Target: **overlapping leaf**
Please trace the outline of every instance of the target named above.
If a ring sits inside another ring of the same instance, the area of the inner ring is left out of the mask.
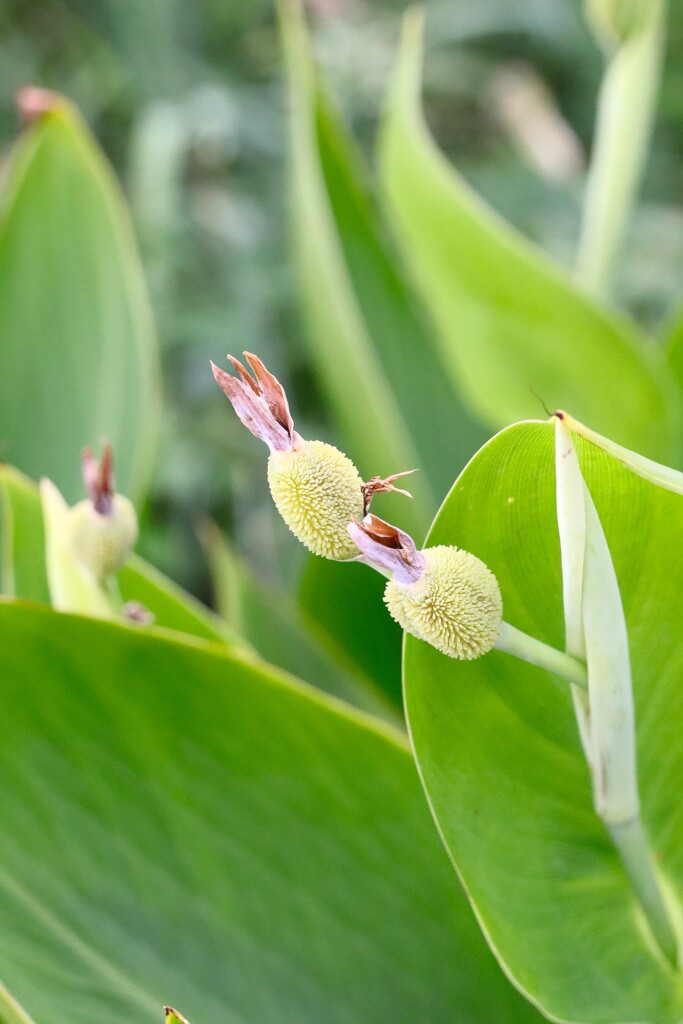
[[[349,450],[365,476],[418,467],[422,472],[409,483],[415,497],[414,506],[401,510],[406,527],[418,533],[425,531],[430,511],[475,443],[482,439],[456,399],[436,355],[431,328],[404,279],[357,148],[330,99],[313,62],[297,2],[281,4],[290,97],[292,206],[295,249],[303,308],[309,330],[312,356]],[[451,449],[434,443],[434,436],[449,436]]]
[[[408,718],[421,774],[443,837],[469,892],[488,937],[515,982],[555,1018],[567,1021],[672,1024],[683,1017],[683,983],[654,946],[615,850],[593,809],[589,776],[581,749],[568,688],[542,671],[496,651],[470,664],[449,660],[425,644],[408,637],[405,654],[405,681]],[[598,511],[616,569],[628,627],[634,686],[643,820],[676,921],[683,901],[683,814],[675,780],[683,776],[683,745],[678,727],[683,711],[681,624],[683,616],[683,498],[640,479],[593,446],[583,443],[578,448],[584,475]],[[559,648],[563,643],[562,587],[556,513],[552,426],[530,423],[508,428],[481,450],[459,478],[435,521],[429,543],[453,543],[480,556],[499,577],[506,621]]]
[[[298,604],[290,594],[263,585],[239,558],[217,528],[207,528],[206,543],[210,561],[218,610],[227,623],[269,662],[326,691],[366,711],[397,724],[402,716],[400,700],[391,700],[363,665],[359,665],[345,645],[347,625],[339,619],[329,624],[329,632],[319,624],[319,619]],[[400,685],[400,666],[395,659],[386,659],[393,669],[395,686]],[[366,622],[364,632],[365,643],[372,640],[371,624]],[[311,561],[318,565],[336,564],[324,559],[312,557]],[[350,566],[339,566],[344,571]]]
[[[112,173],[76,111],[58,97],[48,102],[46,112],[22,135],[13,152],[0,217],[0,456],[33,477],[50,476],[70,501],[76,500],[81,490],[78,457],[82,448],[106,437],[115,449],[120,490],[137,499],[144,491],[156,437],[158,413],[155,342],[148,300],[125,206]]]
[[[380,170],[384,192],[405,258],[437,326],[444,364],[472,409],[494,428],[537,412],[539,395],[550,408],[568,408],[583,420],[623,444],[666,462],[679,457],[680,391],[660,352],[648,346],[628,321],[593,304],[561,270],[517,234],[485,206],[447,162],[430,137],[419,108],[421,58],[419,17],[408,16],[399,62],[390,91],[381,139]]]
[[[3,742],[0,748],[0,958],[7,983],[39,1024],[157,1024],[164,1004],[179,1006],[193,1024],[352,1024],[428,1021],[432,1024],[530,1024],[540,1018],[509,985],[488,951],[433,829],[408,750],[400,736],[277,674],[267,672],[215,645],[174,640],[104,622],[55,613],[46,607],[0,602],[0,698],[3,709]]]

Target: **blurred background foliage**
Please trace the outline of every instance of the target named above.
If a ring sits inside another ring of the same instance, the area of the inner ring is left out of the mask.
[[[208,517],[215,520],[268,582],[289,580],[302,553],[275,517],[265,487],[265,450],[242,429],[213,382],[207,362],[247,349],[257,352],[286,385],[300,433],[340,441],[339,429],[327,412],[302,334],[288,243],[287,140],[286,102],[275,12],[269,0],[158,0],[126,5],[110,0],[7,0],[0,11],[0,140],[6,148],[18,133],[13,98],[18,87],[29,82],[62,91],[79,106],[124,184],[138,236],[160,338],[164,384],[164,416],[152,490],[144,515],[141,550],[150,560],[204,599],[210,599],[209,571],[199,537]],[[582,190],[603,60],[585,24],[579,0],[427,0],[425,98],[428,121],[438,141],[466,179],[511,223],[570,267],[575,256]],[[672,3],[659,112],[644,184],[614,275],[613,299],[649,329],[667,320],[678,301],[683,264],[683,6]],[[387,78],[394,58],[404,3],[376,0],[317,0],[308,4],[316,51],[336,98],[370,160]],[[488,432],[472,424],[460,450],[472,453]]]

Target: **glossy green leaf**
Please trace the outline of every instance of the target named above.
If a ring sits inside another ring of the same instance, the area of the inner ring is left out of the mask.
[[[441,494],[480,437],[456,400],[436,355],[431,328],[404,280],[355,144],[326,92],[313,62],[297,2],[281,4],[291,111],[291,178],[293,229],[299,284],[314,362],[342,432],[344,442],[365,477],[417,467],[422,471],[408,484],[415,497],[414,506],[402,509],[403,522],[415,532],[423,532]],[[435,433],[454,438],[450,449],[433,443]]]
[[[45,539],[42,513],[36,485],[22,474],[10,467],[0,467],[0,508],[2,512],[2,555],[0,580],[3,594],[29,600],[50,603],[45,561]],[[149,564],[137,556],[133,556],[117,576],[123,601],[138,601],[153,614],[155,625],[191,634],[209,640],[221,641],[235,646],[248,647],[245,641],[221,619]]]
[[[305,681],[364,710],[397,724],[401,713],[369,675],[360,670],[338,641],[326,632],[296,602],[289,594],[263,585],[236,554],[217,528],[211,524],[205,529],[205,541],[211,566],[216,604],[221,615],[264,659]]]
[[[578,417],[623,444],[666,462],[679,455],[677,424],[681,394],[659,351],[647,345],[629,322],[597,306],[557,267],[487,208],[439,152],[428,133],[419,106],[421,62],[420,20],[413,15],[407,18],[399,63],[391,86],[381,138],[381,178],[387,202],[406,259],[438,329],[444,363],[471,408],[494,428],[538,412],[539,396],[549,408],[569,408]]]
[[[683,1017],[683,977],[671,969],[654,945],[618,857],[593,809],[589,772],[583,756],[568,686],[542,671],[497,651],[469,664],[448,659],[424,643],[408,638],[405,651],[405,685],[408,720],[421,774],[442,835],[472,899],[485,932],[515,983],[555,1019],[585,1022],[673,1024]],[[683,752],[679,724],[683,714],[681,622],[683,618],[683,498],[640,479],[591,444],[577,444],[583,473],[606,535],[624,604],[632,663],[643,823],[679,926],[683,899],[683,810],[674,781],[683,775]],[[560,555],[556,512],[553,426],[528,422],[503,431],[478,453],[454,485],[432,528],[429,544],[452,543],[475,553],[496,573],[502,589],[505,621],[560,649],[564,641]]]
[[[402,707],[401,680],[401,629],[387,614],[382,600],[386,580],[373,570],[363,564],[346,564],[318,558],[309,558],[301,580],[299,599],[304,612],[338,644],[342,646],[346,654],[390,699],[395,706]]]
[[[308,1024],[375,1024],[379,1021],[440,1024],[523,1024],[540,1019],[507,982],[488,951],[439,843],[403,736],[314,691],[217,647],[53,612],[46,607],[0,603],[0,697],[3,709],[3,742],[0,746],[0,956],[6,981],[40,1024],[155,1024],[165,1003],[182,1007],[192,1024]]]
[[[0,215],[0,320],[3,324],[0,351],[0,437],[2,457],[35,478],[50,476],[70,502],[81,495],[79,457],[82,447],[97,444],[102,436],[112,443],[116,458],[118,487],[135,499],[144,491],[157,432],[158,406],[155,341],[147,295],[128,217],[118,184],[79,115],[66,101],[57,99],[46,113],[23,133],[13,152]]]

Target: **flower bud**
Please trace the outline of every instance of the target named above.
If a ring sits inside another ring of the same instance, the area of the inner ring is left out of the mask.
[[[497,579],[481,560],[467,552],[448,545],[425,549],[426,571],[416,583],[402,584],[393,579],[387,583],[384,599],[391,615],[407,632],[429,643],[448,656],[464,660],[472,660],[485,654],[493,648],[499,635],[502,622],[502,600]]]
[[[99,466],[88,449],[83,455],[83,475],[90,497],[69,509],[65,520],[66,542],[77,561],[99,581],[115,574],[127,560],[137,539],[138,525],[136,513],[131,503],[126,497],[114,493],[111,451],[107,446]]]
[[[230,375],[212,363],[213,374],[243,424],[269,447],[268,481],[275,505],[292,533],[314,554],[336,560],[347,560],[359,557],[359,550],[348,532],[349,523],[366,515],[374,493],[394,491],[411,496],[393,485],[404,472],[386,478],[374,477],[365,484],[350,458],[326,442],[305,440],[295,431],[284,388],[255,355],[244,352],[245,358],[254,376],[233,356],[228,357],[239,376]]]
[[[70,509],[67,522],[68,542],[75,556],[81,564],[100,580],[113,575],[121,568],[129,556],[136,542],[138,533],[137,517],[131,501],[117,494],[113,499],[110,511],[104,515],[96,511],[89,500],[82,501]]]

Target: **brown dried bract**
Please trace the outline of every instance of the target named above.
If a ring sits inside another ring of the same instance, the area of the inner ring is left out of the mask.
[[[281,384],[266,368],[260,359],[251,353],[245,352],[244,356],[254,376],[234,357],[228,353],[228,358],[239,376],[235,377],[211,363],[213,376],[231,403],[242,423],[257,437],[267,443],[271,451],[284,451],[292,448],[298,436],[295,431],[285,392]]]
[[[111,513],[113,500],[115,493],[115,482],[112,451],[111,446],[107,444],[104,448],[101,460],[98,462],[94,457],[90,448],[84,450],[82,456],[82,475],[87,493],[96,512],[102,515],[107,515]]]
[[[400,478],[411,474],[418,471],[414,469],[394,474],[386,478],[375,476],[361,486],[364,499],[364,513],[368,513],[373,498],[375,494],[385,492],[397,492],[412,499],[412,494],[408,491],[394,486],[393,482]]]
[[[395,579],[402,583],[414,583],[421,577],[426,567],[426,561],[422,552],[418,550],[410,535],[372,514],[367,514],[361,522],[354,520],[348,529],[351,536],[367,562],[377,567],[391,570]]]

